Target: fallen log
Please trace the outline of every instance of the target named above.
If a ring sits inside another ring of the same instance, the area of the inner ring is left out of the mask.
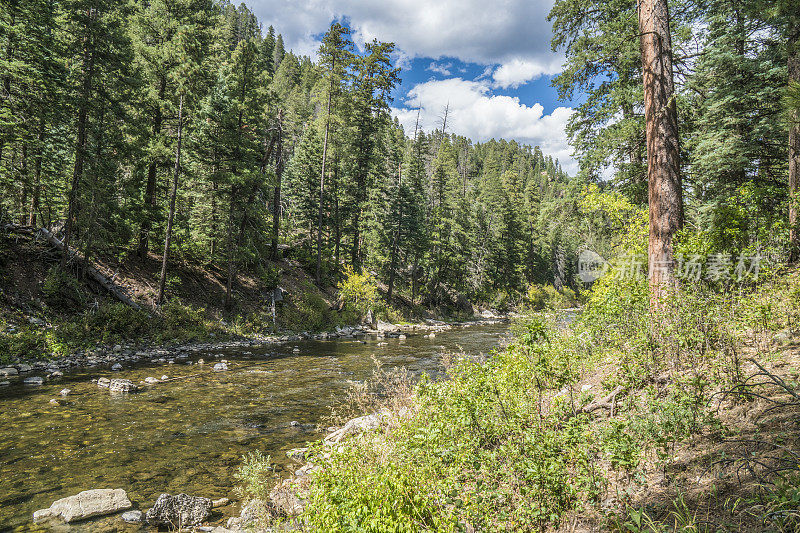
[[[79,259],[83,265],[87,276],[97,283],[105,290],[121,302],[137,310],[143,310],[140,306],[123,291],[123,289],[115,284],[109,279],[94,267],[82,260],[74,249],[70,248],[68,252],[69,257]],[[45,228],[40,228],[38,232],[47,242],[58,250],[63,252],[64,246],[61,240]]]
[[[598,400],[594,400],[580,409],[579,412],[586,413],[590,413],[599,409],[608,409],[613,412],[616,402],[616,396],[626,389],[622,386],[618,386],[606,397]]]

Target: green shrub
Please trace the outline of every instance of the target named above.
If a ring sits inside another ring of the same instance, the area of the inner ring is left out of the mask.
[[[338,324],[338,318],[328,304],[311,284],[307,284],[300,293],[298,297],[291,297],[282,305],[280,320],[281,326],[292,331],[322,331]]]
[[[350,267],[346,267],[344,279],[338,285],[338,294],[345,307],[363,316],[368,311],[376,307],[378,296],[378,291],[376,282],[372,275],[368,273],[360,273],[353,271]]]
[[[238,469],[234,476],[241,484],[241,490],[246,497],[252,499],[268,500],[270,490],[274,480],[274,469],[271,463],[271,459],[269,455],[265,455],[259,451],[255,451],[243,456],[242,463]]]
[[[65,271],[58,266],[53,266],[48,272],[43,283],[41,288],[45,302],[52,307],[59,309],[67,309],[82,305],[83,299],[81,290],[77,279],[70,273]]]

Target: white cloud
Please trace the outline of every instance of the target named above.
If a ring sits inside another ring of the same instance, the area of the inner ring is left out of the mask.
[[[438,63],[434,61],[429,64],[426,70],[446,76],[450,76],[453,65],[451,62],[445,63]]]
[[[479,142],[495,138],[514,139],[521,143],[540,146],[543,152],[558,159],[568,173],[577,173],[577,165],[573,159],[564,128],[573,112],[572,108],[558,107],[549,115],[545,115],[541,104],[525,105],[515,97],[493,94],[488,82],[452,78],[444,80],[434,80],[419,84],[409,91],[403,108],[392,109],[409,135],[413,134],[418,108],[420,109],[420,121],[422,129],[430,131],[439,126],[443,109],[449,104],[448,123],[448,132],[454,132]]]
[[[535,61],[517,58],[504,63],[494,71],[492,75],[495,87],[504,88],[516,88],[526,83],[543,75],[549,75],[556,74],[561,71],[561,60],[558,57],[552,58],[548,61]]]
[[[543,72],[552,72],[550,66],[556,56],[550,49],[551,28],[546,18],[554,0],[497,0],[491,3],[481,0],[383,0],[379,2],[372,0],[246,0],[264,25],[272,25],[284,36],[287,48],[303,54],[314,55],[318,46],[315,36],[326,31],[332,20],[346,18],[353,31],[357,43],[376,39],[395,42],[401,54],[410,58],[427,57],[434,59],[448,57],[484,65],[499,65],[520,61],[540,66]]]

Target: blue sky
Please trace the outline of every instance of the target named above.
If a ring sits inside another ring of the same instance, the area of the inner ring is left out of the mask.
[[[346,21],[357,44],[375,39],[395,42],[402,83],[395,92],[392,112],[411,134],[420,107],[421,126],[428,131],[438,126],[442,109],[449,104],[448,131],[482,142],[492,138],[514,139],[522,143],[541,146],[544,152],[557,157],[569,173],[577,170],[564,130],[575,102],[560,102],[549,82],[561,69],[564,58],[550,49],[551,30],[546,18],[553,0],[387,0],[245,0],[264,25],[273,25],[284,37],[286,47],[299,54],[315,56],[320,38],[333,20]]]

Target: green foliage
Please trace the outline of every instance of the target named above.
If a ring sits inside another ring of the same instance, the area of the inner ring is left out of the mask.
[[[63,270],[59,266],[54,266],[49,270],[41,288],[44,299],[47,304],[57,309],[63,310],[73,308],[83,303],[83,295],[79,284],[76,278],[70,273]]]
[[[549,309],[565,309],[577,307],[579,303],[576,295],[574,291],[568,287],[563,287],[560,291],[551,285],[530,284],[524,299],[524,304],[529,310],[538,311]]]
[[[299,295],[291,295],[289,299],[283,303],[279,315],[279,322],[281,327],[294,331],[321,331],[330,329],[340,323],[338,315],[331,309],[329,304],[324,300],[317,289],[312,284],[307,284],[302,289]]]
[[[250,452],[242,458],[242,463],[233,477],[241,483],[241,489],[245,497],[249,499],[253,499],[268,500],[270,490],[274,482],[273,478],[275,473],[270,457],[257,450]]]
[[[338,293],[340,300],[344,303],[345,307],[363,316],[368,311],[372,309],[376,306],[378,298],[377,286],[375,280],[371,274],[367,272],[356,272],[348,267],[345,271],[345,276],[338,286]]]

